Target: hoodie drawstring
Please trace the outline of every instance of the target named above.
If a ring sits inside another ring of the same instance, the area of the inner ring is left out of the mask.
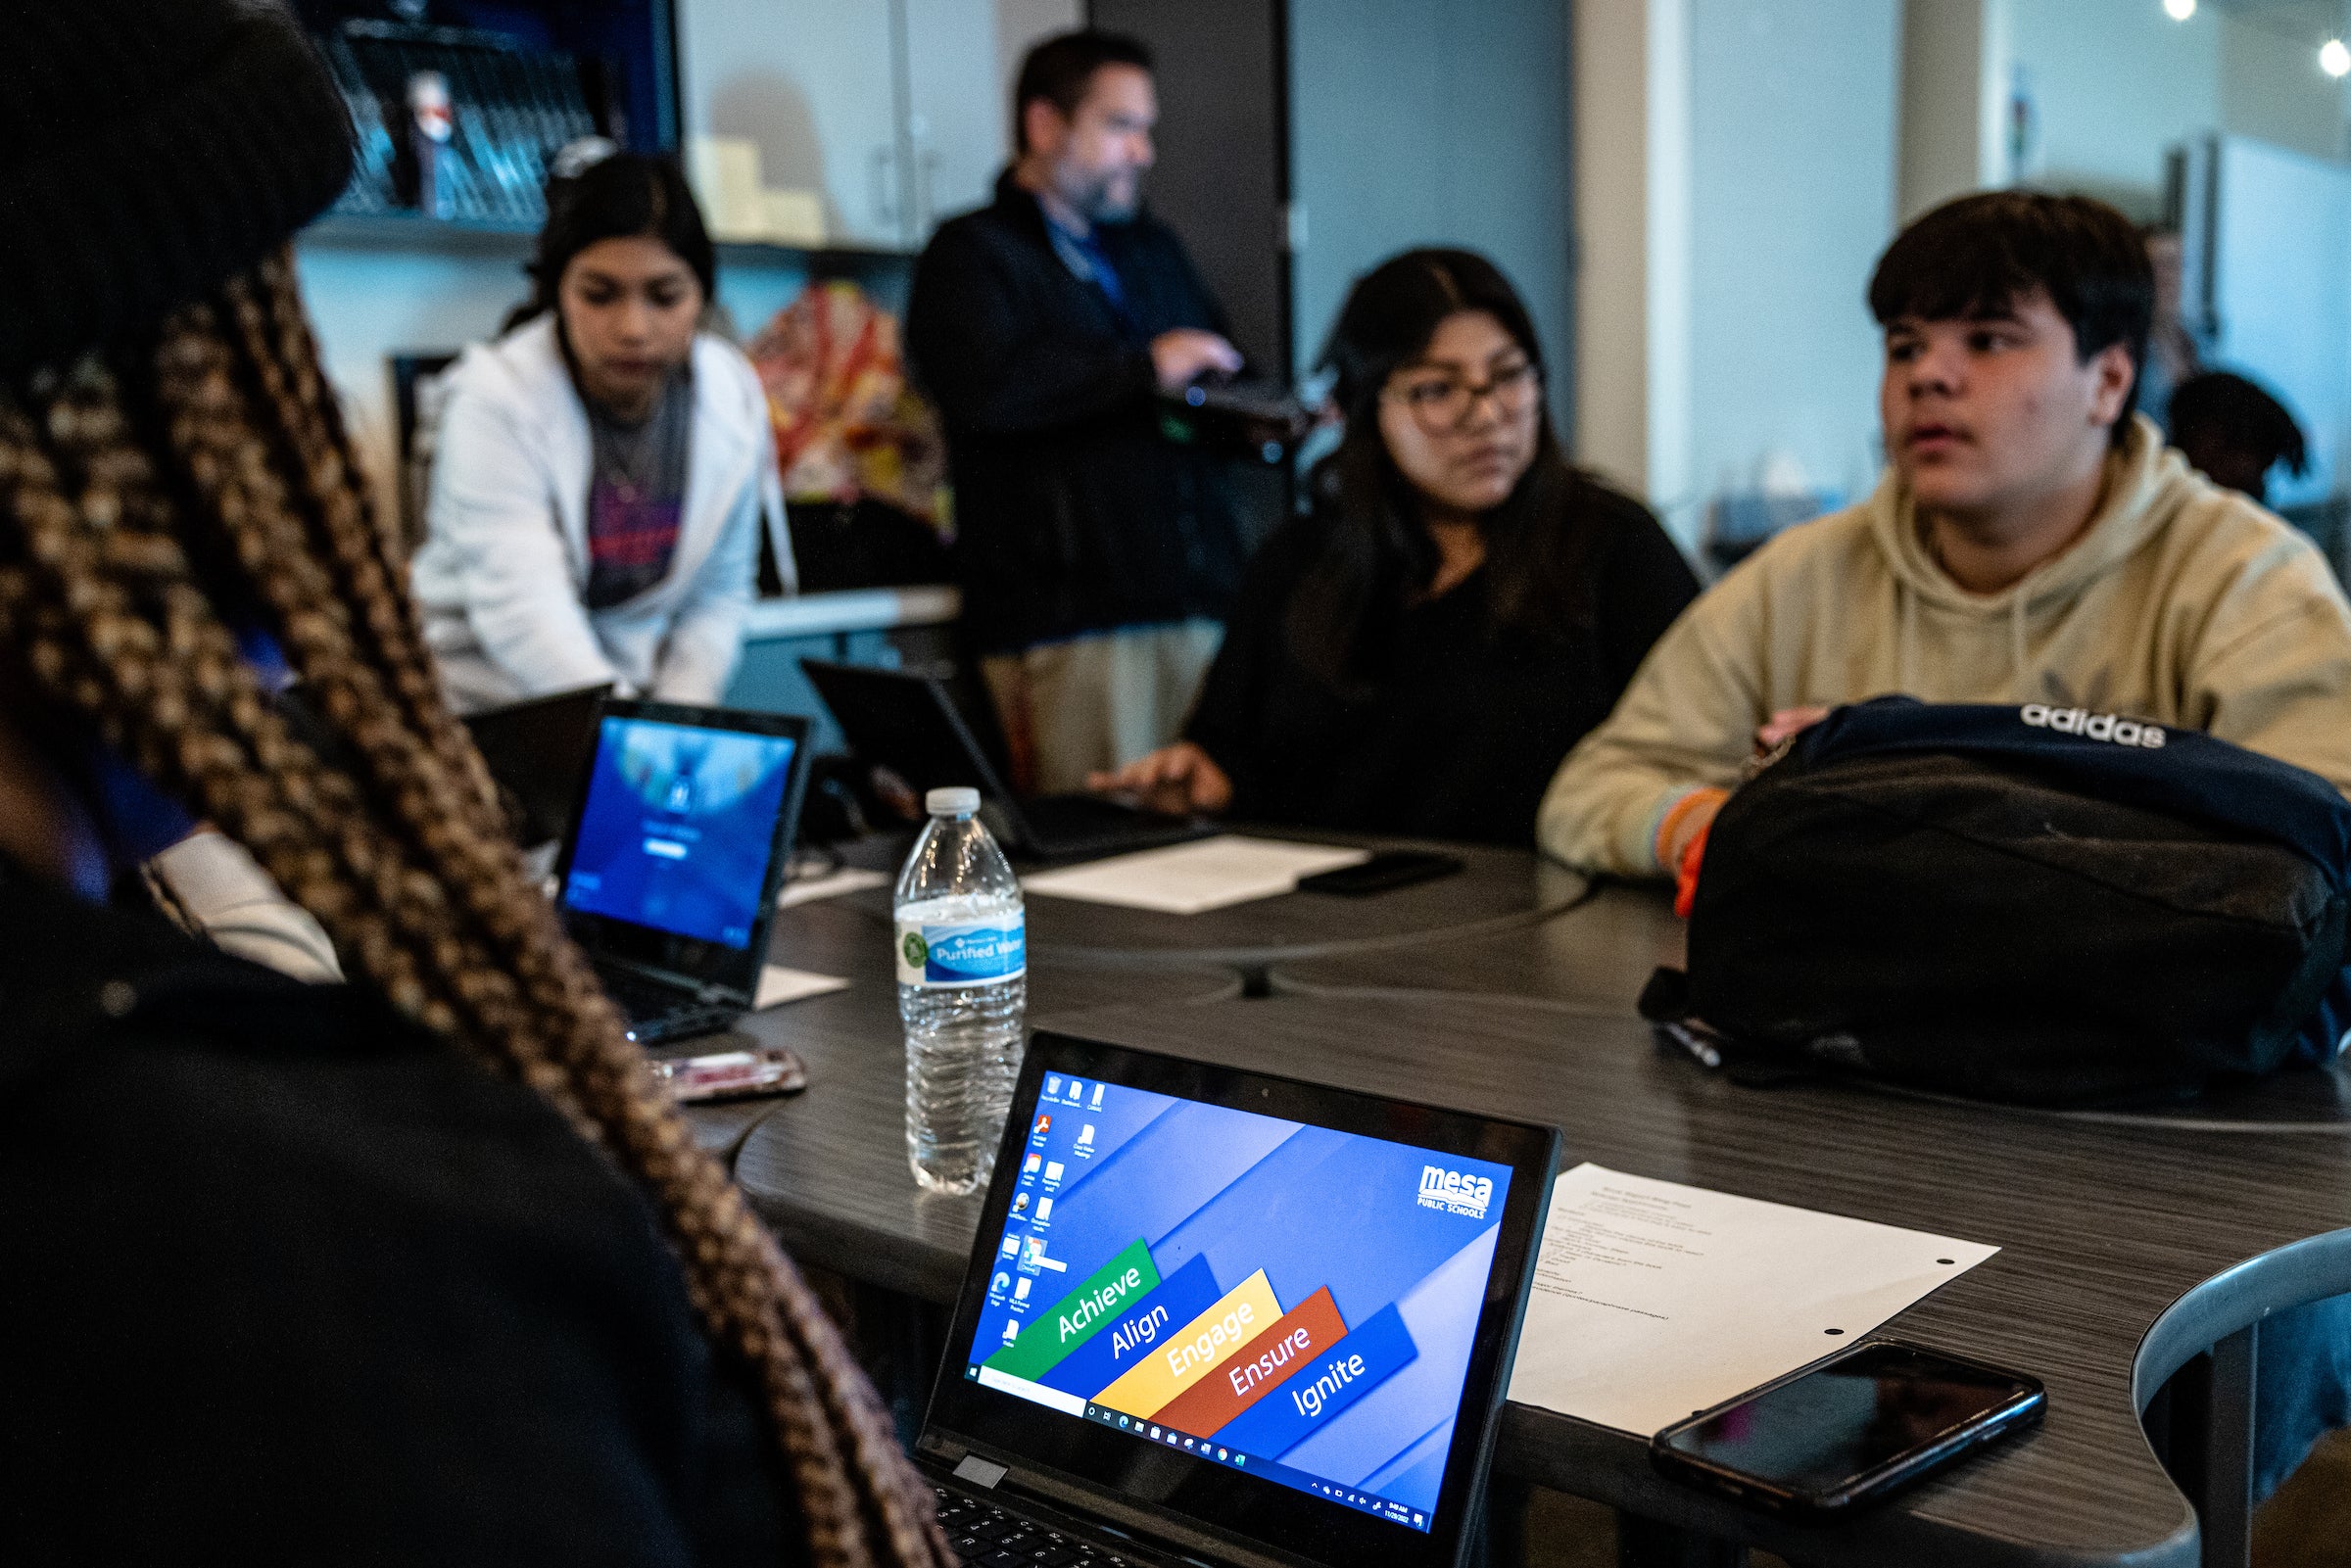
[[[1910,680],[1911,654],[1914,626],[1915,594],[1909,584],[1897,575],[1895,580],[1897,608],[1896,627],[1896,667],[1895,691],[1906,695],[1917,696]]]
[[[2022,687],[2027,660],[2025,616],[2026,596],[2021,588],[2011,595],[2010,641],[2012,658],[2011,687],[2018,700],[2028,700],[2035,694]]]

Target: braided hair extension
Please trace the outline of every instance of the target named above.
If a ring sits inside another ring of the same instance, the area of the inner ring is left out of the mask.
[[[0,387],[0,654],[38,694],[88,721],[106,742],[238,841],[325,927],[352,970],[412,1017],[538,1090],[649,1192],[665,1221],[694,1304],[714,1342],[741,1356],[759,1385],[820,1565],[924,1568],[950,1560],[920,1482],[897,1449],[887,1415],[814,1298],[716,1162],[697,1147],[544,897],[529,884],[475,752],[443,703],[394,544],[376,523],[319,363],[284,252],[178,312],[142,352],[96,356]],[[287,729],[245,661],[207,586],[244,595],[276,637],[339,750],[329,761]]]

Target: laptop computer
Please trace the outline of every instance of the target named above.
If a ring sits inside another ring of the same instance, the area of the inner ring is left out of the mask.
[[[778,889],[785,874],[807,770],[805,718],[639,701],[606,701],[596,726],[594,750],[556,871],[558,912],[631,1023],[632,1037],[647,1045],[724,1029],[752,1006]]]
[[[941,1521],[964,1561],[1453,1568],[1470,1542],[1558,1153],[1557,1130],[1322,1087],[1039,1031],[1026,1057],[916,1457],[937,1491]]]
[[[978,731],[955,700],[946,679],[935,671],[883,668],[803,658],[799,663],[858,755],[896,774],[919,795],[936,787],[967,785],[982,790],[984,819],[996,837],[1017,853],[1040,861],[1079,860],[1179,842],[1217,831],[1189,817],[1170,817],[1089,794],[1019,798],[1006,786],[1001,736]]]
[[[475,712],[462,720],[517,823],[524,847],[563,840],[570,831],[582,777],[596,744],[598,711],[613,688],[606,683]]]

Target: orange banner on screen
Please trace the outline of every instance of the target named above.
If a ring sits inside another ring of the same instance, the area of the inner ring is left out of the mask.
[[[1124,1375],[1094,1396],[1095,1402],[1120,1411],[1148,1418],[1210,1374],[1283,1314],[1262,1268],[1179,1330],[1162,1334],[1149,1354]]]
[[[1309,1357],[1344,1338],[1348,1332],[1327,1287],[1323,1287],[1218,1365],[1217,1371],[1160,1409],[1153,1419],[1187,1435],[1209,1438],[1298,1370]]]

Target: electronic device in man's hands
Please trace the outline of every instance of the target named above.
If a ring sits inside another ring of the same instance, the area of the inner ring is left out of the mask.
[[[1359,863],[1302,878],[1297,884],[1301,890],[1349,896],[1364,896],[1413,885],[1460,873],[1464,865],[1459,858],[1445,854],[1412,851],[1384,851]]]
[[[2039,1420],[2047,1403],[2042,1385],[2033,1378],[1894,1340],[1873,1340],[1666,1429],[1651,1440],[1652,1461],[1667,1476],[1721,1493],[1772,1512],[1816,1519],[1832,1518],[1891,1495],[2001,1435]]]

